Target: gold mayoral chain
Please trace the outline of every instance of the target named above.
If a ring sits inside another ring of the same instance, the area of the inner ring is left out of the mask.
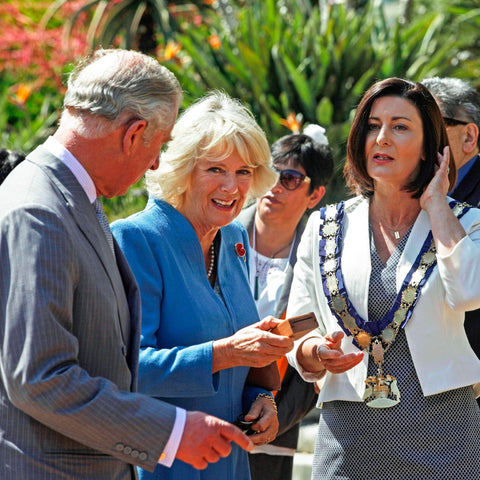
[[[396,377],[384,373],[383,368],[385,354],[393,343],[400,328],[404,328],[412,313],[422,288],[436,263],[436,252],[432,235],[430,231],[415,261],[405,279],[393,305],[383,319],[378,322],[367,322],[361,318],[349,299],[344,285],[340,257],[343,244],[342,233],[342,224],[344,212],[344,202],[321,209],[320,246],[320,266],[324,290],[331,310],[339,324],[346,333],[353,336],[353,342],[357,347],[371,355],[378,368],[376,374],[365,379],[366,387],[363,399],[370,408],[388,408],[400,403],[400,392],[397,385]],[[471,206],[453,201],[449,204],[455,214],[459,219]]]

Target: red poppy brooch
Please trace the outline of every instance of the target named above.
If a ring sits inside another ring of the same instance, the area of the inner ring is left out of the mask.
[[[235,245],[235,249],[238,256],[243,257],[243,258],[246,263],[246,251],[242,243],[236,243]]]

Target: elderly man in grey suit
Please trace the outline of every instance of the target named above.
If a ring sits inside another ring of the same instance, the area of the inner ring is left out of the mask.
[[[175,457],[201,468],[229,454],[232,440],[248,451],[253,446],[248,438],[232,425],[200,412],[188,412],[135,392],[140,330],[139,293],[133,276],[121,252],[112,238],[98,197],[121,195],[149,169],[156,169],[161,146],[168,140],[181,100],[181,89],[174,75],[151,58],[137,52],[121,50],[101,50],[71,74],[58,130],[14,170],[0,187],[0,479],[5,480],[80,479],[135,479],[135,465],[153,471],[158,461],[169,466]]]

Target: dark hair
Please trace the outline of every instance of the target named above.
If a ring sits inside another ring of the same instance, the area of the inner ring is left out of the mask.
[[[20,163],[25,159],[25,155],[19,152],[12,151],[5,149],[0,149],[0,185],[4,181],[8,174]]]
[[[347,155],[344,173],[347,185],[353,193],[368,196],[372,195],[374,190],[373,180],[367,173],[365,150],[365,146],[368,130],[370,113],[374,102],[378,99],[387,96],[391,96],[403,98],[411,102],[416,108],[422,120],[423,130],[423,149],[425,158],[421,163],[418,176],[403,188],[412,194],[412,198],[419,198],[434,175],[438,152],[443,152],[443,148],[449,144],[447,135],[440,110],[435,100],[426,87],[419,83],[397,78],[391,78],[377,82],[369,88],[363,97],[357,109],[347,142]],[[452,154],[450,154],[449,177],[451,190],[455,184],[456,178],[456,171]]]
[[[326,185],[330,179],[333,173],[333,156],[330,147],[327,145],[318,143],[309,136],[302,134],[292,134],[279,138],[271,147],[272,164],[285,164],[291,162],[296,166],[298,165],[302,166],[306,173],[311,179],[309,193],[312,193],[315,188]]]

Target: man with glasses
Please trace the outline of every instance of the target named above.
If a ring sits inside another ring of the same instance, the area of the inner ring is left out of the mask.
[[[436,99],[442,112],[447,130],[448,138],[458,174],[457,183],[449,195],[460,201],[465,201],[475,206],[480,206],[480,160],[478,155],[480,143],[479,133],[480,129],[480,96],[474,88],[466,81],[455,78],[445,78],[433,77],[422,81]]]
[[[457,200],[466,202],[480,208],[480,160],[479,153],[480,139],[479,135],[480,127],[480,96],[472,85],[464,80],[453,78],[444,78],[434,77],[425,79],[421,83],[426,86],[436,99],[443,115],[451,150],[457,170],[457,183],[449,195]],[[480,310],[466,312],[465,319],[465,327],[471,346],[480,359]],[[480,406],[480,397],[476,399]]]
[[[314,208],[325,194],[325,187],[333,172],[333,157],[322,127],[310,125],[303,134],[293,134],[282,137],[273,144],[271,150],[273,166],[279,173],[278,181],[256,204],[244,209],[238,218],[247,228],[251,245],[250,266],[250,284],[260,316],[272,315],[278,318],[284,318],[293,275],[297,249],[305,224],[307,210]],[[304,382],[293,368],[288,365],[286,358],[279,361],[279,369],[283,377],[281,389],[275,397],[278,406],[279,436],[270,444],[255,448],[249,456],[252,480],[291,480],[293,471],[293,458],[297,445],[300,421],[315,405],[317,394],[313,384]],[[320,141],[315,141],[312,136]]]

